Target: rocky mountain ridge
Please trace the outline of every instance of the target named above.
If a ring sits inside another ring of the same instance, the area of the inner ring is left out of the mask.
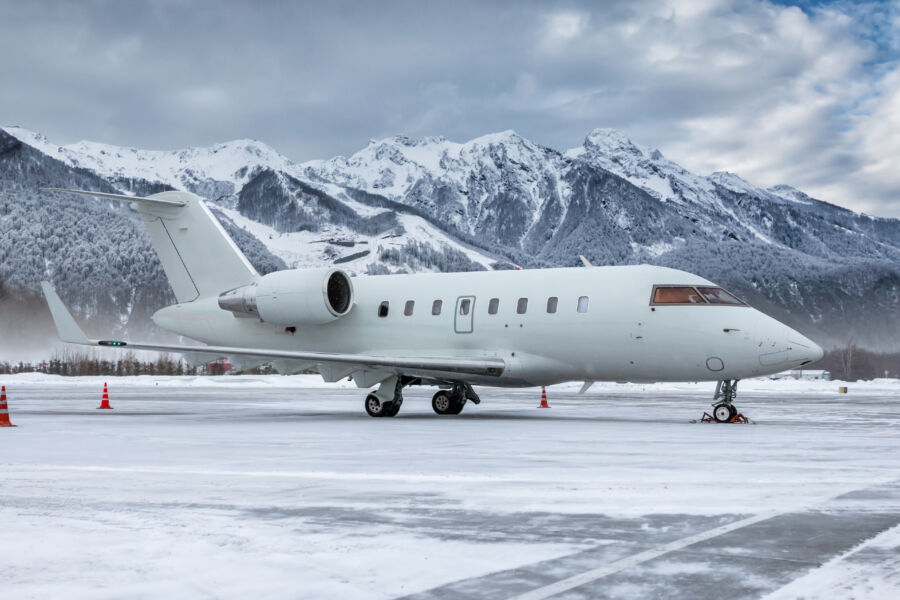
[[[761,189],[730,173],[695,176],[655,150],[637,145],[619,132],[602,128],[589,133],[581,147],[562,152],[538,145],[509,130],[458,144],[439,137],[415,139],[402,136],[373,141],[353,156],[296,164],[260,142],[246,140],[174,152],[148,151],[84,142],[62,147],[22,128],[6,128],[0,135],[0,233],[11,230],[11,218],[71,205],[113,215],[122,227],[135,219],[126,208],[48,196],[36,190],[45,185],[150,193],[164,189],[187,189],[210,199],[219,217],[261,269],[338,264],[357,274],[394,272],[409,265],[417,270],[454,270],[577,265],[581,253],[597,264],[651,263],[690,270],[723,284],[755,305],[831,346],[851,338],[873,349],[896,349],[900,323],[900,221],[865,216],[813,199],[788,185]],[[133,314],[145,315],[155,308],[143,300],[103,302],[87,290],[92,269],[90,254],[81,252],[87,279],[67,294],[89,316],[116,306],[122,329],[134,328]],[[40,269],[24,260],[5,235],[0,242],[0,276],[11,294],[34,293]],[[165,302],[169,289],[159,281],[158,265],[144,270],[153,278],[112,282],[118,286],[148,286],[154,290],[153,303]],[[49,217],[39,225],[15,220],[19,241],[23,226],[38,237],[61,240],[58,221]],[[43,246],[31,249],[51,277],[60,262]],[[91,244],[90,234],[70,233],[56,250]],[[129,229],[140,254],[147,249],[140,227]]]

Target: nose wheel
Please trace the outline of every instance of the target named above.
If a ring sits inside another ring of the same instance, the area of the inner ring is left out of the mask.
[[[722,423],[731,422],[734,417],[738,414],[736,409],[732,404],[721,403],[715,405],[713,409],[713,416],[716,421]]]
[[[739,412],[733,404],[737,391],[737,386],[738,380],[724,380],[718,382],[714,398],[712,415],[705,412],[700,422],[733,423],[750,423],[749,419]]]

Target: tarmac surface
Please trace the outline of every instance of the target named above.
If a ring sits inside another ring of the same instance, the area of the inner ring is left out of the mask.
[[[537,409],[541,390],[479,390],[485,402],[454,417],[439,417],[430,411],[431,388],[409,389],[399,417],[377,420],[364,415],[361,389],[321,387],[311,379],[246,378],[110,380],[111,411],[96,410],[103,380],[8,381],[7,386],[14,429],[0,429],[1,586],[17,598],[63,596],[70,598],[177,597],[508,598],[900,598],[900,386],[855,386],[849,395],[837,394],[837,384],[767,386],[740,394],[738,405],[754,425],[691,424],[708,408],[712,385],[606,386],[580,397],[569,388],[549,389],[551,409]]]

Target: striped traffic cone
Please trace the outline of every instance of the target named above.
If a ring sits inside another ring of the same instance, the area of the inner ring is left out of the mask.
[[[542,393],[541,402],[539,406],[539,408],[550,408],[550,405],[548,403],[545,386],[544,388],[542,385]]]
[[[0,427],[16,427],[10,421],[6,396],[5,385],[0,388]]]
[[[109,402],[108,389],[105,381],[102,397],[101,404],[97,409],[112,409]]]

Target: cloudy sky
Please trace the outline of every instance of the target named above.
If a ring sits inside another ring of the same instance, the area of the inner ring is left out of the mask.
[[[0,123],[36,130],[63,144],[85,139],[152,149],[170,149],[248,137],[264,141],[296,161],[352,154],[374,137],[440,135],[458,141],[509,128],[541,144],[560,149],[578,146],[593,127],[613,127],[700,174],[728,169],[759,185],[791,184],[820,198],[874,215],[900,217],[900,33],[900,2],[762,2],[754,0],[669,0],[585,2],[244,2],[65,2],[0,0]]]

